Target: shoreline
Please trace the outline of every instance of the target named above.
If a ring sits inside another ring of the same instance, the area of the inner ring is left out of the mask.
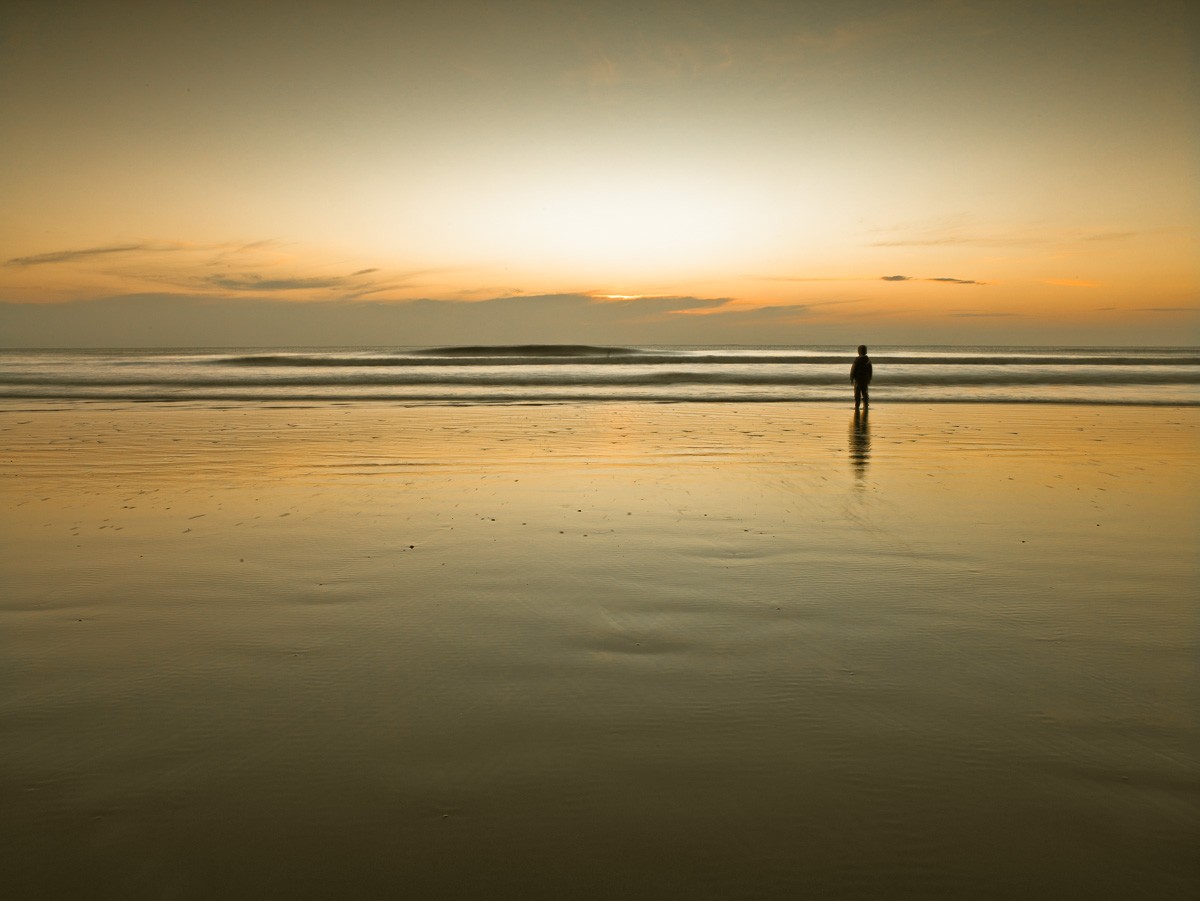
[[[0,413],[5,407],[40,400],[66,407],[75,405],[124,404],[130,407],[153,406],[171,407],[189,405],[203,408],[217,405],[258,406],[271,409],[286,406],[379,406],[409,409],[428,407],[505,407],[622,404],[662,406],[678,405],[765,406],[785,405],[798,406],[845,407],[845,400],[774,398],[652,398],[614,395],[605,397],[569,397],[538,399],[489,399],[485,397],[454,399],[393,398],[376,396],[303,397],[279,398],[211,396],[174,399],[100,398],[79,398],[0,397]],[[917,399],[888,399],[872,406],[894,407],[958,405],[963,407],[1030,406],[1100,407],[1199,408],[1200,401],[1111,400],[1107,401],[1068,399],[984,399],[965,401],[960,398],[921,398]]]

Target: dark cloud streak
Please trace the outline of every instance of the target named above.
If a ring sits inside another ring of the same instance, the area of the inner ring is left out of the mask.
[[[880,280],[892,282],[919,281],[935,282],[962,285],[984,285],[987,283],[974,280],[963,279],[948,277],[920,278],[904,275],[892,275],[888,276],[883,276]]]
[[[312,278],[264,278],[252,275],[243,277],[231,276],[212,276],[201,279],[202,283],[226,290],[239,291],[276,291],[317,290],[344,287],[349,279],[342,277]]]
[[[168,248],[159,245],[141,243],[137,244],[114,245],[74,250],[68,250],[11,258],[4,264],[8,266],[29,266],[59,263],[68,263],[91,258],[110,255],[143,251],[160,251]]]

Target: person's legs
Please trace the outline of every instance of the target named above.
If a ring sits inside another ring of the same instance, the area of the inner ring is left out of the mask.
[[[869,406],[869,382],[864,382],[861,386],[861,395],[864,408]]]
[[[854,383],[854,401],[855,409],[858,410],[860,406],[860,403],[864,394],[864,385],[856,380]]]

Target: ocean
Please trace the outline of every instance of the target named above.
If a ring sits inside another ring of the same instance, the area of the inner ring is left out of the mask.
[[[850,396],[848,372],[855,353],[852,348],[821,346],[643,346],[529,345],[443,347],[262,349],[0,350],[0,400],[355,402],[374,401],[451,404],[610,401],[679,402],[845,402]],[[1127,347],[1119,348],[878,346],[871,351],[875,374],[871,398],[877,403],[1032,403],[1200,406],[1200,347]]]

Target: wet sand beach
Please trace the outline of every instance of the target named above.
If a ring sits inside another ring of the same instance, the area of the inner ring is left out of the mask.
[[[1037,405],[879,405],[864,418],[833,404],[582,404],[487,406],[125,404],[9,401],[0,413],[0,872],[15,897],[797,898],[1193,898],[1200,887],[1200,686],[1196,548],[1200,546],[1200,409]]]

